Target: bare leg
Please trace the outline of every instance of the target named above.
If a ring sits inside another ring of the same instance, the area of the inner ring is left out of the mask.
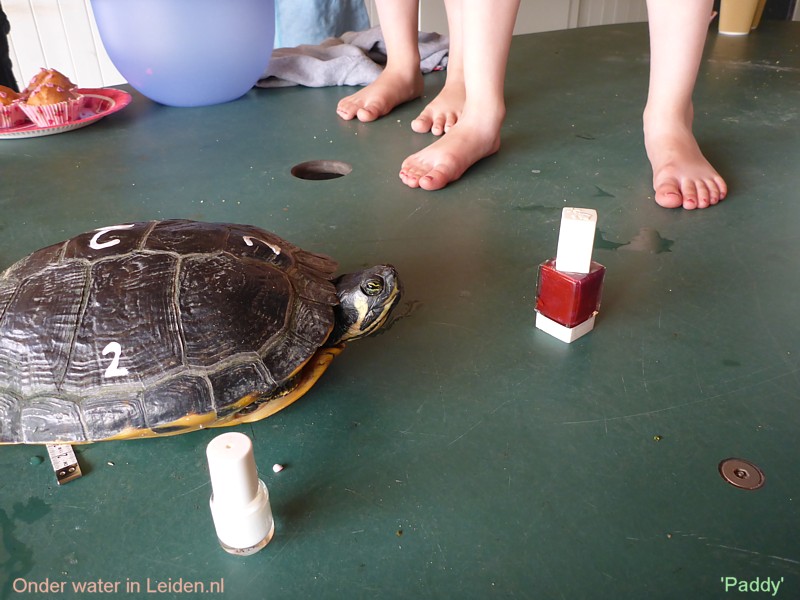
[[[449,32],[449,45],[447,71],[445,84],[440,92],[425,108],[411,124],[412,129],[418,133],[431,133],[438,136],[448,131],[457,121],[463,109],[466,93],[464,80],[463,59],[463,51],[464,45],[462,24],[462,0],[445,0]]]
[[[420,187],[427,190],[436,190],[459,178],[472,165],[483,158],[497,152],[500,146],[500,129],[505,116],[504,85],[506,67],[513,29],[520,0],[452,0],[447,4],[448,10],[458,9],[461,15],[460,35],[470,43],[462,43],[466,97],[463,110],[458,120],[441,139],[406,159],[401,167],[400,178],[407,185],[413,188]]]
[[[376,2],[387,51],[387,63],[381,74],[375,81],[356,93],[341,100],[337,107],[337,112],[342,119],[349,120],[356,118],[364,122],[372,121],[387,114],[395,107],[420,96],[423,89],[423,81],[420,69],[420,57],[418,43],[418,0],[379,0]]]
[[[648,0],[651,56],[649,91],[643,118],[645,145],[653,171],[653,182],[656,202],[663,207],[689,209],[704,208],[718,203],[728,192],[724,181],[702,154],[692,131],[693,114],[692,95],[699,67],[713,4],[713,0]]]

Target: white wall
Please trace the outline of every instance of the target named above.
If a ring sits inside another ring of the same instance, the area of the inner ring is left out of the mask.
[[[98,35],[91,10],[90,0],[3,0],[3,7],[11,24],[10,46],[13,68],[19,84],[23,87],[41,67],[56,68],[82,87],[100,87],[123,83],[124,79],[113,66],[106,54]],[[521,0],[515,34],[529,33],[594,25],[646,20],[645,0]],[[447,33],[447,25],[443,0],[420,0],[420,30]],[[378,23],[374,0],[365,0],[373,25]]]
[[[18,84],[23,87],[41,67],[58,69],[82,87],[99,87],[123,83],[124,79],[113,66],[102,45],[94,21],[89,0],[3,0],[3,8],[11,25],[10,44],[12,64]]]

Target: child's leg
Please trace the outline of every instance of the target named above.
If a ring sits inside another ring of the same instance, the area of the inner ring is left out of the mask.
[[[356,93],[341,100],[337,107],[337,112],[344,120],[350,120],[355,117],[364,122],[372,121],[388,113],[395,107],[420,96],[423,88],[418,41],[418,0],[377,0],[378,13],[387,49],[387,63],[381,74],[375,81]]]
[[[449,32],[449,43],[448,60],[445,86],[410,125],[416,133],[431,133],[438,136],[444,133],[457,122],[465,102],[465,90],[463,66],[463,61],[462,0],[445,0]]]
[[[651,53],[649,92],[644,115],[644,133],[646,150],[653,170],[653,182],[656,203],[667,208],[683,207],[687,209],[704,208],[719,202],[727,194],[727,185],[702,154],[692,131],[693,112],[692,95],[699,67],[713,4],[713,0],[647,0]]]
[[[441,139],[406,159],[401,167],[400,178],[408,186],[436,190],[459,178],[468,168],[481,159],[497,151],[500,146],[500,129],[505,116],[504,84],[509,48],[520,0],[461,0],[461,17],[460,34],[462,38],[464,77],[466,96],[464,107],[458,120]]]

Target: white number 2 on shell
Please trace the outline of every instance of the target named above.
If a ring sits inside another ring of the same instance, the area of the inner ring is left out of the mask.
[[[110,353],[113,354],[111,363],[105,371],[103,376],[106,378],[120,377],[128,375],[128,369],[123,367],[119,367],[119,363],[121,355],[122,349],[120,344],[116,342],[111,342],[106,345],[102,352],[104,356]]]

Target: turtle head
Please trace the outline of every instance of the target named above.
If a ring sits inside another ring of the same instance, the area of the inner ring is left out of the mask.
[[[399,301],[402,293],[402,288],[396,269],[390,265],[379,265],[358,272],[343,275],[334,280],[339,300],[339,304],[335,308],[336,323],[329,339],[329,345],[334,345],[367,336],[379,329],[386,323],[390,314]]]

